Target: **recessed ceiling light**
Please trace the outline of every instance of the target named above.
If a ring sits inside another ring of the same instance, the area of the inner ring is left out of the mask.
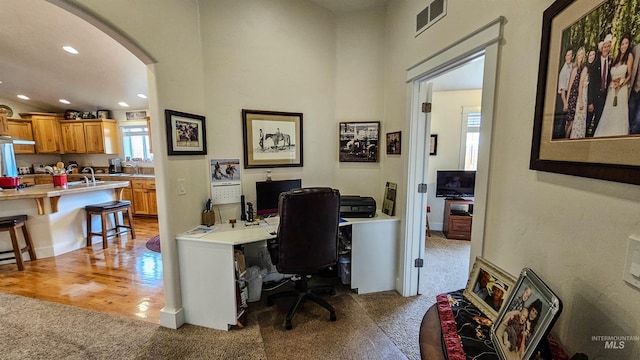
[[[25,100],[30,100],[30,98],[28,96],[24,95],[20,95],[22,94],[16,96],[19,98]]]
[[[1,84],[4,82],[0,81],[0,85]]]
[[[119,102],[118,104],[121,106],[125,107],[129,107],[129,105],[125,102]]]
[[[139,97],[145,99],[147,99],[147,96],[144,94],[141,93],[136,95]]]
[[[69,101],[65,99],[60,99],[59,102],[65,104],[70,104],[70,101]]]
[[[63,46],[63,50],[64,50],[69,53],[74,55],[79,53],[76,49],[70,46]]]

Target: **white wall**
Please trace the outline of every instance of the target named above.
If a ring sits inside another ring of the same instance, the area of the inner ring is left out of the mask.
[[[462,130],[462,107],[479,107],[481,103],[482,90],[463,90],[461,91],[450,91],[432,92],[431,134],[438,134],[437,154],[429,157],[427,180],[428,190],[428,198],[427,203],[432,207],[429,216],[430,225],[432,230],[442,230],[443,222],[444,198],[435,198],[436,180],[437,170],[455,170],[460,169],[460,138]]]
[[[524,267],[530,267],[547,282],[563,301],[564,309],[553,331],[570,352],[586,352],[590,358],[639,358],[640,341],[627,342],[624,350],[604,350],[604,342],[590,340],[595,335],[624,335],[637,336],[640,328],[640,315],[632,304],[640,304],[640,292],[622,281],[623,267],[628,235],[640,233],[637,215],[640,211],[640,187],[632,185],[533,171],[528,169],[531,144],[540,43],[542,13],[553,1],[523,1],[501,0],[488,2],[468,1],[448,1],[446,17],[417,37],[413,30],[415,15],[425,6],[422,0],[390,1],[387,17],[387,80],[385,84],[385,111],[387,119],[403,112],[406,104],[404,79],[406,69],[471,33],[500,16],[506,18],[499,62],[490,170],[484,254],[487,259],[515,275]],[[384,172],[397,170],[385,164]]]

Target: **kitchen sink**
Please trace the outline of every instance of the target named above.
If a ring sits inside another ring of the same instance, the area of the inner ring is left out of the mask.
[[[93,185],[92,181],[91,183],[90,181],[89,184],[87,184],[83,181],[70,181],[72,182],[68,182],[67,185],[69,187],[88,186]],[[96,180],[96,184],[104,183],[104,181],[100,180]]]

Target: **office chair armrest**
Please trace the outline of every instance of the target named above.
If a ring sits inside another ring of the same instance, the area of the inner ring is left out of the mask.
[[[267,240],[267,245],[269,253],[271,258],[271,262],[273,265],[277,265],[279,261],[279,249],[278,238],[273,238],[275,239],[271,239]]]

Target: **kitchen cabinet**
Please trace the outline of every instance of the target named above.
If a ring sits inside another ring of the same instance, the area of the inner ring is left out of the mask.
[[[34,140],[33,134],[32,125],[31,121],[22,119],[7,119],[8,133],[13,139],[28,140]],[[22,145],[14,144],[14,150],[15,154],[34,154],[36,150],[34,145]]]
[[[24,119],[31,120],[33,133],[33,137],[36,143],[35,146],[36,152],[40,154],[49,153],[63,153],[62,145],[59,140],[61,138],[60,133],[60,125],[58,119],[57,114],[53,113],[48,113],[31,112],[27,113],[20,113],[20,116]]]
[[[118,137],[117,124],[116,120],[106,119],[96,119],[94,120],[76,120],[60,121],[60,125],[62,129],[62,135],[65,153],[111,154],[118,154]]]
[[[155,179],[134,179],[131,181],[132,185],[132,196],[134,205],[134,215],[157,215],[157,208],[155,184]]]
[[[84,125],[81,123],[74,122],[70,123],[60,123],[61,128],[62,142],[65,153],[87,153],[86,149],[84,131]]]
[[[8,117],[8,110],[4,109],[0,109],[0,135],[7,135],[9,130],[8,129],[7,119]]]

